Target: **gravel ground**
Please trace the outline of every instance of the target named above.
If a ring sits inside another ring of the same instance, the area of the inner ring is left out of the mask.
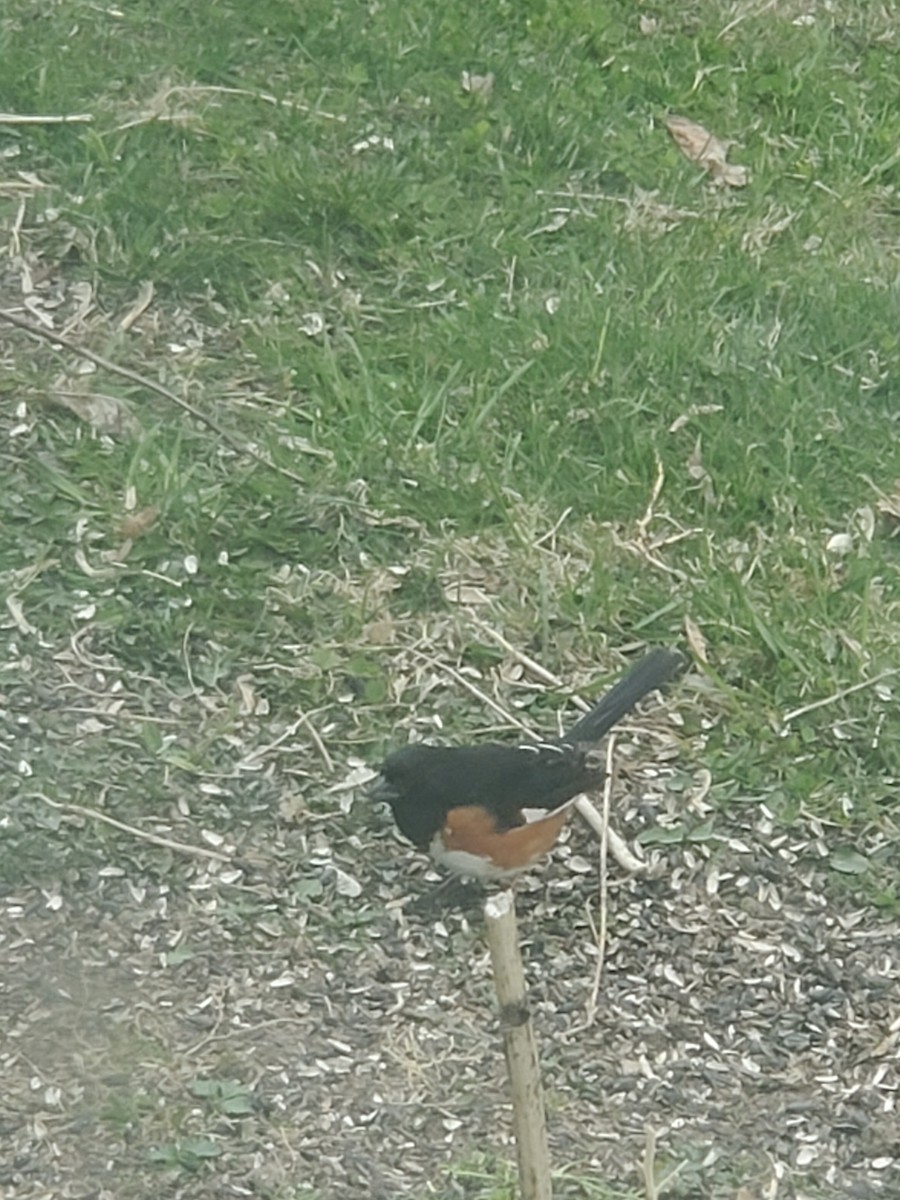
[[[20,1200],[55,1197],[286,1196],[398,1198],[479,1196],[514,1157],[500,1043],[477,893],[464,902],[435,893],[436,878],[387,828],[386,819],[340,789],[328,815],[303,813],[272,828],[257,816],[229,862],[175,853],[165,874],[146,865],[169,852],[117,834],[103,866],[79,866],[40,887],[18,886],[3,899],[1,1185]],[[596,968],[597,844],[579,823],[545,869],[521,886],[517,904],[546,1087],[551,1145],[561,1196],[601,1195],[600,1181],[637,1190],[648,1125],[657,1133],[657,1170],[679,1169],[665,1195],[691,1197],[895,1197],[900,1195],[900,1139],[895,1108],[900,1077],[900,941],[896,922],[854,902],[825,869],[830,831],[809,820],[777,836],[761,803],[734,804],[708,835],[702,778],[686,792],[665,767],[643,767],[647,748],[626,738],[615,806],[619,829],[668,828],[690,813],[697,839],[652,847],[650,872],[629,877],[611,863],[606,954],[596,1011],[588,1018]],[[49,810],[54,836],[85,837],[93,818]],[[241,795],[258,813],[277,803],[274,785],[261,779]],[[156,822],[156,833],[184,836]]]

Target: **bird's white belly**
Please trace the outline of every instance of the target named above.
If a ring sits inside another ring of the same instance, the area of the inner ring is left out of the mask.
[[[446,848],[439,833],[431,840],[430,853],[436,862],[454,872],[461,875],[481,880],[498,880],[511,879],[521,874],[524,868],[500,868],[490,861],[468,851]]]

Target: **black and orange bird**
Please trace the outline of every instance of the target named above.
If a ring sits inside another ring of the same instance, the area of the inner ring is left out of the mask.
[[[508,880],[523,872],[554,846],[577,796],[600,788],[606,776],[596,744],[648,693],[664,685],[683,667],[685,660],[679,652],[657,647],[649,651],[562,737],[516,745],[489,743],[453,747],[413,744],[394,751],[384,760],[371,792],[373,800],[387,802],[400,830],[416,847],[430,852],[436,861],[458,874],[484,880]]]

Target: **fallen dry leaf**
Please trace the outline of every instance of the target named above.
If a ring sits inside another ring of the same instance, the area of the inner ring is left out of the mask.
[[[463,91],[470,94],[478,95],[486,99],[490,95],[493,88],[495,78],[493,73],[482,75],[463,71],[461,75],[461,86]]]
[[[878,500],[876,506],[879,512],[890,520],[900,522],[900,478],[894,481],[894,490],[892,494],[883,496]]]
[[[122,400],[117,397],[100,393],[83,394],[57,391],[51,394],[53,400],[79,417],[97,431],[114,437],[125,438],[136,435],[140,429],[140,424]]]
[[[490,603],[490,596],[485,590],[477,585],[467,583],[460,581],[453,581],[445,585],[443,589],[445,598],[449,603],[463,605],[480,606]]]
[[[668,432],[675,433],[688,424],[691,419],[697,416],[717,413],[723,411],[723,405],[712,403],[710,404],[694,404],[676,418],[669,427]]]
[[[119,532],[122,537],[133,541],[148,531],[155,523],[159,515],[159,510],[154,506],[147,506],[135,512],[127,514],[120,523]]]
[[[371,645],[384,645],[391,644],[395,638],[395,625],[390,616],[382,616],[368,623],[364,628],[363,632],[365,641]]]
[[[119,320],[119,330],[128,331],[146,310],[152,301],[154,294],[154,286],[151,280],[141,284],[137,298],[129,311]]]
[[[39,632],[36,627],[30,624],[25,616],[23,607],[17,596],[13,595],[8,595],[6,599],[6,606],[11,617],[17,629],[24,635],[33,635]]]
[[[699,626],[689,616],[685,614],[684,621],[685,634],[689,645],[693,653],[701,662],[708,664],[707,642]]]
[[[290,792],[280,798],[278,804],[278,811],[281,818],[289,824],[298,823],[308,814],[308,805],[303,795],[297,792]]]
[[[865,542],[869,543],[873,541],[875,534],[876,522],[875,513],[871,505],[865,504],[854,510],[851,520],[857,532]],[[900,493],[896,498],[900,504]]]
[[[730,164],[726,161],[729,148],[734,143],[719,138],[702,126],[684,117],[674,115],[667,118],[665,127],[684,156],[705,169],[716,183],[733,187],[745,187],[749,181],[749,173],[746,167]]]

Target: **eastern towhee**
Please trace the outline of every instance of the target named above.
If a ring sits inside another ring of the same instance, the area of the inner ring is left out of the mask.
[[[418,848],[429,851],[437,861],[459,874],[487,880],[512,879],[553,847],[565,823],[572,803],[579,794],[599,788],[606,775],[595,744],[649,692],[667,682],[685,664],[681,653],[659,647],[650,651],[563,737],[515,746],[492,743],[457,747],[411,744],[386,757],[371,793],[374,800],[388,802],[400,831]],[[538,810],[534,820],[528,810]]]

